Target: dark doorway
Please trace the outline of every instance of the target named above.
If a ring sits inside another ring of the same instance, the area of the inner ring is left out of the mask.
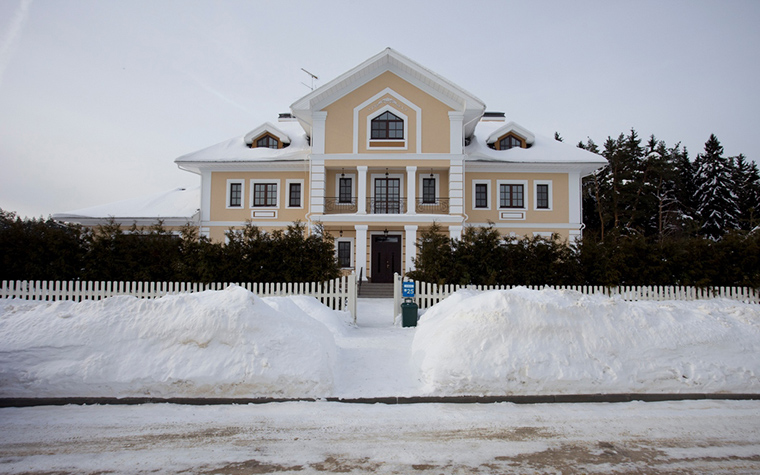
[[[389,283],[393,282],[393,276],[395,272],[401,273],[401,236],[397,235],[377,235],[372,237],[372,282],[379,283]]]
[[[374,207],[373,213],[378,214],[401,214],[400,178],[375,178],[375,184]]]

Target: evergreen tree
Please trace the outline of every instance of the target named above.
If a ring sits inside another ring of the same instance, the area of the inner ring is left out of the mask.
[[[735,194],[737,195],[740,213],[739,220],[740,228],[746,230],[754,229],[758,224],[759,219],[758,212],[760,209],[760,175],[757,164],[754,162],[747,161],[745,155],[741,154],[734,159],[734,179],[736,186]]]
[[[733,169],[732,160],[723,156],[723,148],[715,135],[712,134],[705,144],[704,153],[697,156],[696,193],[697,212],[701,221],[700,233],[714,240],[718,239],[729,230],[738,229],[740,213],[736,191],[735,175]]]

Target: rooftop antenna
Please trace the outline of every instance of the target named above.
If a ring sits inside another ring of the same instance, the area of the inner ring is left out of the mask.
[[[306,70],[302,67],[301,70],[308,74],[311,78],[311,85],[309,86],[308,84],[301,82],[304,86],[309,87],[313,92],[314,88],[314,81],[318,79],[318,77],[310,72]]]

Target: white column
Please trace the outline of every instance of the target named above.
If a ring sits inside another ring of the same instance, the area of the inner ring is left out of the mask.
[[[311,168],[309,189],[310,197],[310,212],[313,214],[323,214],[324,212],[326,173],[324,162],[324,158],[316,158],[312,155],[311,162]]]
[[[457,226],[449,226],[450,238],[453,239],[457,240],[461,239],[463,228],[463,226],[459,225],[455,225]]]
[[[575,240],[580,239],[582,226],[582,178],[579,172],[573,172],[568,174],[568,188],[569,224],[575,227],[570,229],[569,236]]]
[[[367,174],[368,166],[357,166],[358,175],[357,186],[358,194],[357,201],[357,214],[366,214],[367,192]]]
[[[449,111],[450,126],[450,154],[462,154],[464,145],[464,136],[463,138],[464,130],[463,125],[464,113],[457,111]]]
[[[407,209],[406,214],[412,215],[416,214],[416,174],[417,166],[406,166],[407,176]]]
[[[362,274],[362,280],[367,281],[367,271],[366,267],[368,251],[367,248],[367,235],[368,225],[355,225],[356,237],[356,245],[355,266],[357,274]]]
[[[413,260],[416,256],[417,246],[416,248],[417,233],[418,225],[406,225],[404,226],[406,242],[405,243],[405,268],[406,272],[413,270],[414,266]]]
[[[327,113],[326,111],[315,111],[312,115],[312,127],[311,146],[313,154],[325,154],[325,128]]]
[[[450,215],[464,215],[464,155],[460,155],[450,159],[449,176],[449,200],[450,198],[449,211]]]

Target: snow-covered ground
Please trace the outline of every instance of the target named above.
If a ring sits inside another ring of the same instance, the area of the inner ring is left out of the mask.
[[[721,300],[690,302],[628,302],[567,291],[518,289],[486,292],[460,291],[424,313],[417,328],[403,328],[393,322],[390,300],[365,300],[360,308],[357,326],[345,312],[334,312],[308,296],[260,298],[237,286],[228,289],[145,300],[124,296],[96,302],[39,303],[14,300],[0,301],[0,397],[104,396],[203,397],[375,397],[435,395],[497,395],[648,392],[757,392],[760,387],[760,306]]]
[[[148,301],[119,296],[102,302],[46,304],[0,300],[0,396],[101,395],[219,396],[308,395],[370,396],[475,393],[492,394],[582,391],[757,391],[759,308],[728,301],[643,303],[635,304],[550,291],[475,294],[465,291],[426,312],[416,329],[394,325],[390,300],[360,300],[357,327],[346,314],[331,311],[307,297],[259,299],[238,288]],[[760,401],[702,401],[606,404],[456,404],[374,405],[321,402],[274,403],[259,405],[194,406],[163,404],[132,406],[67,406],[0,409],[0,474],[181,473],[210,474],[294,473],[760,473]]]
[[[190,406],[163,404],[136,406],[73,406],[0,409],[0,474],[225,474],[232,475],[269,473],[288,474],[331,473],[429,474],[638,473],[760,473],[760,401],[684,401],[678,402],[603,404],[467,404],[371,405],[322,402],[275,403],[260,405]]]

